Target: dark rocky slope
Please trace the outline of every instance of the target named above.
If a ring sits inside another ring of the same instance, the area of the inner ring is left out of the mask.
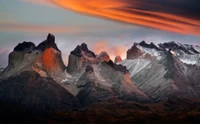
[[[0,101],[1,107],[0,105],[1,110],[0,114],[7,114],[11,115],[16,114],[23,114],[27,113],[36,114],[43,114],[55,111],[56,110],[69,110],[71,109],[80,107],[79,101],[72,95],[68,92],[51,78],[49,78],[41,77],[38,73],[31,71],[25,71],[16,76],[13,76],[7,79],[1,79],[0,82]]]

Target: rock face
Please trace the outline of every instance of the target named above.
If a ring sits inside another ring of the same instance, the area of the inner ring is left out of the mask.
[[[114,61],[110,60],[109,62],[103,62],[102,64],[108,65],[114,69],[115,70],[121,72],[125,74],[128,73],[128,69],[124,66],[120,64],[116,64],[112,62]]]
[[[135,43],[132,48],[128,52],[127,59],[119,63],[126,66],[130,73],[133,83],[144,92],[153,99],[158,101],[166,99],[173,97],[186,98],[200,98],[199,89],[199,83],[198,85],[199,80],[198,76],[191,76],[191,72],[195,73],[193,74],[199,73],[199,64],[191,65],[193,61],[197,62],[200,57],[198,53],[197,54],[198,49],[193,46],[189,45],[184,45],[179,43],[171,42],[157,45],[153,44],[148,44],[144,42],[138,43],[140,44]],[[195,49],[195,51],[190,49]]]
[[[34,49],[35,48],[35,44],[31,42],[26,42],[24,41],[23,43],[19,43],[14,49],[14,51],[30,51]]]
[[[115,59],[115,63],[118,63],[122,61],[122,60],[121,56],[116,56]]]
[[[112,84],[112,88],[113,92],[117,93],[120,97],[118,98],[125,100],[131,100],[143,102],[149,102],[151,101],[149,97],[143,92],[136,87],[131,80],[130,74],[129,73],[125,66],[116,64],[111,61],[107,62],[105,62],[100,65],[100,73],[105,80],[113,82]]]
[[[100,53],[97,57],[97,59],[101,62],[107,61],[106,62],[110,61],[110,58],[107,52],[104,51]]]
[[[137,49],[137,45],[135,42],[134,45],[131,47],[132,48],[127,51],[127,59],[135,59],[142,55],[143,54],[141,50],[138,48]]]
[[[68,73],[73,74],[77,72],[79,72],[84,68],[86,67],[88,63],[97,63],[96,55],[91,51],[90,51],[85,43],[81,44],[79,47],[79,45],[71,52],[69,56],[68,69],[67,68]]]
[[[47,40],[44,41],[37,46],[36,49],[41,50],[43,51],[42,55],[37,59],[35,63],[34,63],[32,68],[39,73],[41,73],[42,76],[43,74],[43,72],[47,72],[48,75],[56,80],[56,81],[61,82],[61,81],[65,76],[64,74],[65,66],[62,59],[61,55],[61,51],[58,49],[56,44],[55,43],[55,37],[51,34],[50,33],[47,37]],[[43,64],[41,67],[41,63]],[[42,69],[42,74],[41,72]]]
[[[45,50],[49,48],[53,48],[58,51],[60,51],[57,46],[55,42],[55,36],[49,33],[46,40],[39,44],[35,49],[44,51]]]
[[[143,41],[138,44],[141,46],[147,48],[154,49],[159,51],[160,49],[153,43],[151,43],[149,44],[144,41]]]
[[[3,73],[1,77],[4,78],[11,76],[16,75],[21,72],[27,70],[32,70],[37,72],[42,76],[47,77],[51,77],[58,82],[60,82],[64,77],[63,73],[64,75],[65,66],[62,60],[60,51],[57,47],[55,43],[55,37],[51,34],[50,34],[46,37],[48,38],[37,46],[34,45],[36,44],[29,42],[24,42],[20,44],[19,44],[14,48],[13,52],[10,53],[9,58],[9,63],[7,69],[6,67],[4,74]]]
[[[112,99],[118,99],[135,101],[144,102],[150,102],[151,100],[146,94],[139,90],[132,82],[130,76],[128,72],[123,70],[124,69],[120,70],[122,67],[119,65],[115,65],[115,69],[114,66],[110,64],[112,62],[104,62],[97,65],[89,65],[87,66],[85,71],[80,78],[77,83],[77,86],[80,90],[78,94],[77,93],[77,97],[84,106],[86,106],[96,102],[105,101]],[[112,64],[114,64],[113,61]]]
[[[77,108],[80,107],[79,101],[62,87],[51,78],[49,78],[41,77],[38,73],[31,71],[25,71],[20,74],[3,80],[0,80],[0,102],[1,106],[0,107],[2,111],[0,112],[6,111],[10,111],[9,115],[19,114],[14,112],[20,112],[20,114],[25,113],[27,112],[37,114],[46,114],[44,113],[60,110],[69,110],[73,108]]]

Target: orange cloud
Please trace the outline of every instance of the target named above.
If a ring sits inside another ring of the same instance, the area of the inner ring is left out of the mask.
[[[59,26],[61,25],[38,25],[34,24],[26,23],[19,22],[15,20],[11,20],[1,19],[0,17],[0,32],[8,31],[11,32],[16,32],[37,33],[47,33],[49,32],[54,33],[58,33],[75,34],[100,33],[105,32],[105,28],[107,32],[115,30],[123,29],[122,30],[126,29],[127,30],[131,29],[130,27],[126,26],[122,26],[99,24],[90,24],[86,25],[84,24],[80,25],[82,24]]]
[[[161,1],[151,0],[153,1],[143,0],[89,0],[49,0],[54,4],[66,9],[89,15],[106,18],[124,22],[143,26],[168,31],[186,34],[200,35],[200,18],[196,16],[199,14],[191,8],[193,4],[189,2],[187,8],[180,7],[182,4],[187,5],[188,0],[187,2],[186,0],[176,2],[171,0]],[[198,2],[197,0],[192,0],[196,2],[193,3]]]
[[[75,25],[65,26],[47,25],[39,25],[24,23],[13,20],[5,20],[0,19],[0,32],[4,32],[6,31],[13,32],[17,32],[36,33],[47,33],[49,32],[54,33],[58,33],[75,34],[95,32],[103,32],[106,27],[101,25]],[[110,30],[112,30],[116,29],[116,27],[110,26],[108,26]],[[91,27],[88,30],[87,29],[86,31],[87,27]]]
[[[47,32],[56,33],[72,33],[70,34],[76,33],[80,33],[82,30],[81,29],[70,26],[69,27],[61,26],[56,26],[40,25],[27,24],[19,22],[18,22],[14,20],[0,20],[0,32],[8,31],[11,32],[23,32],[30,33],[34,32],[39,33],[49,33]]]

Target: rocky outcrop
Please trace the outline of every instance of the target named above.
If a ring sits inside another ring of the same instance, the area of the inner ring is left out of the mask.
[[[111,59],[109,62],[103,62],[102,65],[113,67],[111,68],[117,71],[121,72],[125,74],[128,73],[128,69],[124,66],[123,65],[114,63]]]
[[[61,82],[64,77],[65,79],[64,69],[65,71],[65,66],[62,59],[61,52],[57,47],[57,45],[55,43],[55,37],[51,34],[50,34],[46,37],[48,38],[36,47],[37,50],[41,50],[43,51],[40,57],[38,57],[36,61],[34,63],[32,67],[36,72],[41,73],[42,76],[44,72],[47,72],[47,76],[48,75],[53,78],[58,82]]]
[[[113,62],[118,63],[122,61],[122,60],[121,56],[116,56],[115,59],[115,61]]]
[[[67,72],[71,74],[73,74],[77,72],[81,72],[88,64],[93,64],[98,63],[98,61],[95,54],[91,51],[90,51],[85,43],[81,43],[83,44],[79,45],[72,51],[71,52],[69,56],[68,65]]]
[[[170,41],[172,42],[158,44],[160,48],[165,49],[169,49],[177,52],[181,51],[187,54],[191,54],[189,55],[194,54],[200,54],[200,52],[196,49],[194,48],[197,47],[192,45],[186,44],[177,43],[173,41]]]
[[[71,50],[71,54],[75,55],[76,56],[81,57],[85,55],[87,55],[87,57],[94,57],[95,59],[96,55],[91,51],[90,51],[85,43],[82,43],[79,47],[79,44],[72,52]]]
[[[26,42],[24,41],[23,43],[19,43],[14,49],[14,51],[31,51],[35,48],[35,44],[31,42]]]
[[[106,61],[106,62],[110,61],[110,58],[107,52],[104,51],[100,53],[97,57],[97,59],[100,61],[98,62],[102,62]]]
[[[142,55],[143,55],[143,52],[136,46],[139,44],[135,43],[134,44],[127,52],[127,59],[136,59]]]
[[[153,43],[152,42],[149,44],[144,41],[143,41],[138,44],[141,46],[147,48],[154,49],[159,51],[160,49]]]
[[[55,36],[49,33],[46,40],[40,43],[40,44],[34,49],[43,51],[49,48],[53,48],[58,51],[60,51],[57,46],[55,42]]]
[[[178,46],[178,44],[177,44],[173,41],[170,42],[161,44],[157,44],[159,45],[159,47],[166,49],[164,48],[169,48],[167,49],[172,48],[170,49],[174,48],[177,48]]]

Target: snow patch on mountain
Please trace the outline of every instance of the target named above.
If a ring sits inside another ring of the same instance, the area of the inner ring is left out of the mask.
[[[149,54],[152,56],[156,57],[159,61],[160,60],[162,59],[161,53],[158,51],[154,49],[142,47],[143,46],[138,45],[137,48],[138,48],[144,52],[144,53]]]
[[[198,63],[199,63],[200,58],[200,54],[188,54],[181,52],[176,52],[177,56],[180,60],[181,61],[186,64],[199,65]]]
[[[197,61],[195,60],[185,59],[181,59],[179,60],[186,64],[190,64],[193,65],[197,64]]]

